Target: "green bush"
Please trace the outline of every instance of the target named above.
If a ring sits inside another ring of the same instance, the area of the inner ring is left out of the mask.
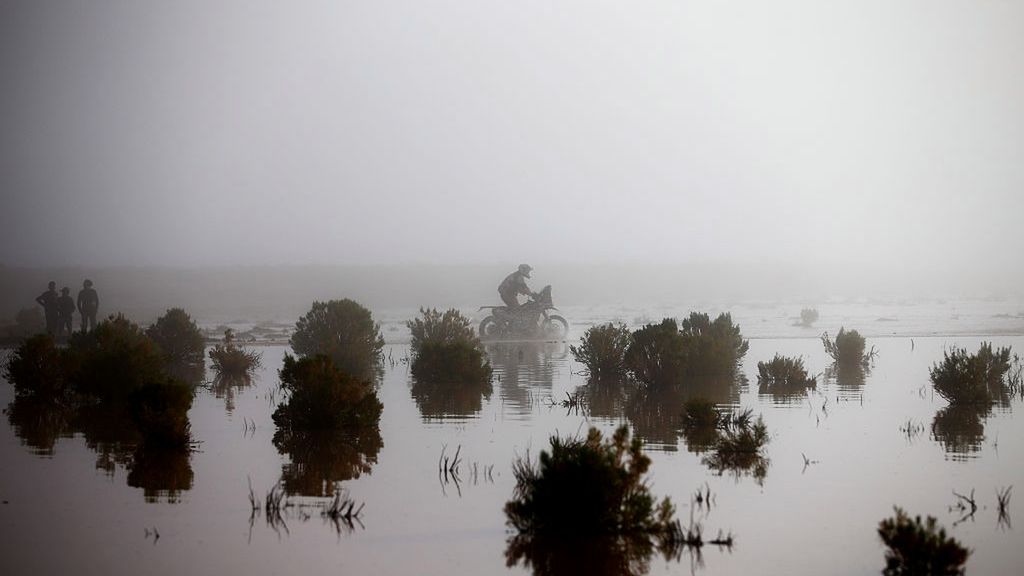
[[[257,352],[248,350],[235,344],[232,330],[228,329],[225,333],[223,342],[215,346],[209,351],[212,367],[221,379],[234,380],[243,380],[249,377],[261,364],[261,354]]]
[[[435,309],[428,309],[420,308],[420,317],[406,322],[411,334],[411,348],[414,355],[420,351],[424,344],[436,344],[441,345],[466,343],[479,344],[479,339],[472,326],[471,320],[463,315],[457,309],[450,309],[442,313]]]
[[[993,350],[991,343],[983,342],[976,354],[969,354],[965,348],[955,348],[945,352],[943,361],[934,365],[930,370],[930,377],[936,391],[952,405],[987,405],[1006,397],[1009,383],[1006,377],[1011,367],[1011,348],[1006,347]]]
[[[551,452],[541,451],[538,464],[527,458],[520,458],[513,465],[516,486],[513,499],[505,504],[506,521],[520,534],[541,535],[583,535],[657,533],[667,530],[673,522],[674,509],[667,497],[657,506],[644,478],[651,461],[642,451],[640,439],[630,441],[628,427],[622,426],[610,440],[602,442],[602,434],[595,428],[591,428],[586,439],[551,437]]]
[[[964,566],[971,552],[955,539],[947,536],[943,528],[938,527],[936,519],[930,515],[924,523],[918,515],[912,521],[901,508],[895,507],[895,516],[881,521],[878,528],[878,534],[888,549],[885,555],[886,566],[882,573],[891,576],[932,575],[960,575],[965,573]]]
[[[370,378],[379,365],[384,344],[379,327],[373,320],[370,311],[350,299],[314,302],[310,311],[297,322],[295,331],[290,340],[290,344],[297,355],[304,357],[312,357],[320,354],[330,356],[339,370],[358,377]]]
[[[370,381],[358,378],[336,368],[331,356],[319,355],[308,358],[296,359],[286,354],[283,367],[279,372],[281,387],[286,399],[275,409],[272,417],[278,428],[291,431],[304,431],[357,429],[367,426],[377,426],[382,408]]]
[[[63,394],[67,388],[67,358],[63,350],[57,347],[52,337],[46,334],[40,334],[23,341],[7,360],[4,371],[7,379],[14,387],[18,396],[29,395],[50,396]]]
[[[871,360],[872,353],[865,354],[866,340],[855,330],[846,331],[842,326],[834,339],[830,339],[827,332],[822,334],[821,339],[826,352],[836,364],[842,366],[865,365]]]
[[[68,350],[70,359],[69,376],[77,391],[96,396],[102,400],[123,400],[136,390],[149,383],[162,382],[166,379],[164,356],[160,349],[138,326],[119,314],[100,322],[92,332],[73,334]]]
[[[624,324],[617,325],[610,323],[590,327],[582,337],[578,347],[574,345],[570,347],[571,352],[577,362],[585,365],[591,378],[597,380],[620,378],[626,371],[625,356],[632,340],[632,334]]]
[[[197,325],[187,313],[181,308],[171,308],[152,325],[146,329],[145,334],[160,347],[171,371],[177,375],[190,374],[202,370],[204,363],[205,340]]]
[[[38,401],[21,406],[55,414],[62,430],[70,430],[95,420],[88,415],[101,409],[118,437],[140,439],[143,444],[161,449],[187,450],[190,441],[188,413],[193,397],[192,388],[172,378],[167,372],[163,354],[158,346],[133,323],[119,315],[102,322],[91,332],[74,334],[66,350],[56,347],[51,337],[43,335],[26,340],[12,356],[6,371],[19,396],[30,396]],[[45,421],[54,420],[42,413],[39,417]]]
[[[634,378],[647,385],[664,386],[679,385],[684,378],[732,378],[749,347],[749,343],[743,339],[739,327],[733,324],[729,313],[723,313],[712,322],[707,314],[693,312],[679,326],[674,319],[665,319],[658,325],[647,325],[633,333],[632,342],[626,352],[625,365]]]
[[[733,324],[729,313],[720,314],[713,322],[707,314],[693,312],[688,318],[683,320],[680,331],[684,339],[685,358],[684,362],[686,375],[693,377],[714,377],[733,376],[748,349],[750,344],[742,338],[739,326]]]
[[[443,313],[433,309],[420,309],[421,316],[407,323],[412,335],[411,346],[413,357],[411,372],[415,379],[437,383],[489,385],[492,370],[483,353],[480,341],[471,325],[471,321],[453,308]]]
[[[776,354],[770,362],[758,362],[758,379],[760,386],[770,390],[787,390],[813,388],[816,384],[816,379],[808,376],[801,358],[794,358],[786,357]]]
[[[674,319],[666,318],[659,324],[649,324],[633,332],[632,340],[627,349],[624,359],[625,366],[636,380],[650,386],[670,386],[679,384],[683,374],[685,342]]]

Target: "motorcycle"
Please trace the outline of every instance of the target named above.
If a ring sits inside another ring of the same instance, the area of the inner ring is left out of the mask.
[[[482,306],[480,310],[490,310],[490,314],[481,321],[479,327],[479,336],[484,340],[515,338],[534,339],[561,340],[567,336],[569,325],[565,318],[556,314],[549,314],[549,310],[558,310],[552,305],[551,288],[549,284],[527,302],[519,307],[511,308],[504,306]]]

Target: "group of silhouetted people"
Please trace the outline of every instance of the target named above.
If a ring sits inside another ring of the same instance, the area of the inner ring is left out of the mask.
[[[50,280],[47,291],[36,298],[36,302],[43,307],[47,332],[57,338],[67,338],[73,333],[72,322],[73,313],[77,310],[81,316],[81,331],[87,332],[95,328],[99,301],[97,293],[91,280],[87,279],[83,283],[83,287],[78,293],[77,302],[70,297],[70,288],[63,287],[59,296],[56,289],[56,282]]]

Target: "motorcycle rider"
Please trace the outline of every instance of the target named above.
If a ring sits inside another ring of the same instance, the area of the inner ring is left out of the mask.
[[[532,267],[526,264],[520,264],[517,270],[506,277],[500,284],[498,288],[498,292],[501,299],[510,310],[520,307],[517,296],[521,294],[536,298],[536,293],[530,290],[526,283],[526,279],[529,279],[532,271]]]

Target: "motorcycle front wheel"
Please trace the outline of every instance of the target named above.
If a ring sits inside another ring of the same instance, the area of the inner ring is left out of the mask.
[[[562,340],[566,338],[569,329],[568,322],[562,317],[558,315],[549,315],[543,323],[542,328],[544,337],[548,339]]]
[[[482,340],[491,340],[499,338],[501,335],[501,328],[499,324],[493,316],[486,316],[481,322],[478,329],[479,335]]]

